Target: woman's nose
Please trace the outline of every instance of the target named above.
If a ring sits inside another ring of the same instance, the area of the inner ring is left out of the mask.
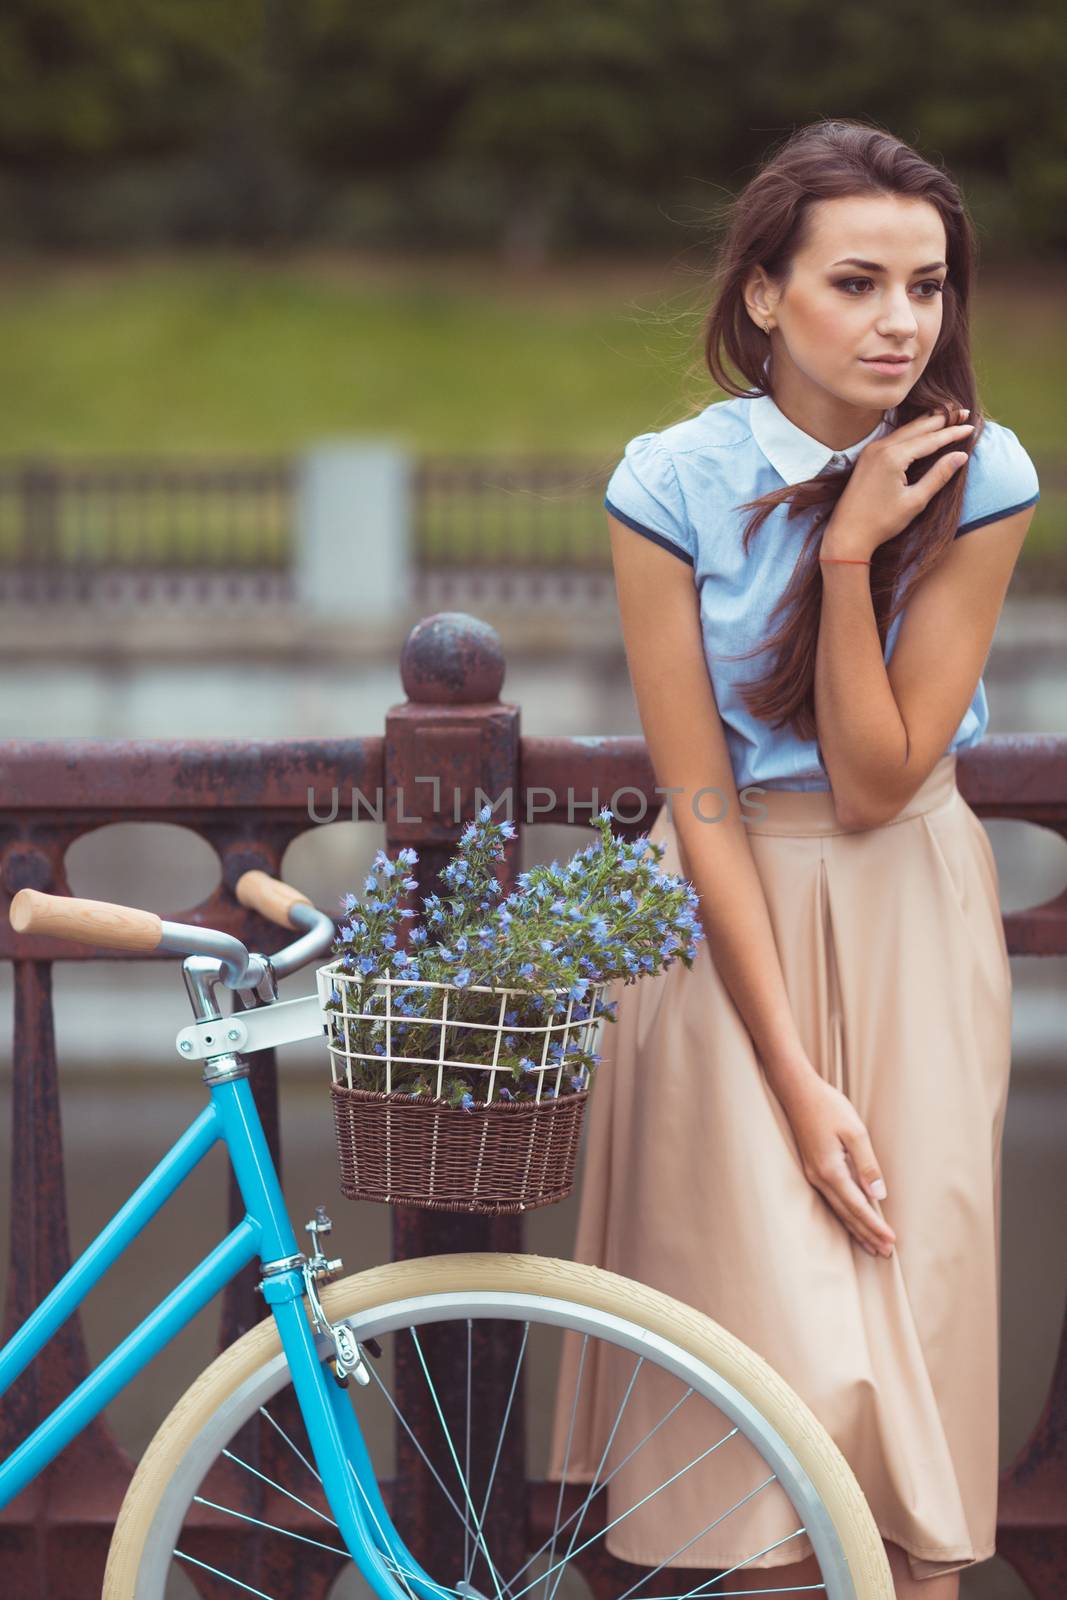
[[[917,332],[918,326],[914,311],[906,297],[891,297],[884,309],[883,314],[879,320],[879,332],[885,336],[894,335],[911,335]]]

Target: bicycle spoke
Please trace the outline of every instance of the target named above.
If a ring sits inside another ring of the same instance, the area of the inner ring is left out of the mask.
[[[488,1507],[499,1463],[503,1442],[515,1395],[528,1341],[529,1321],[524,1324],[524,1330],[510,1389],[499,1433],[486,1491],[476,1532],[480,1535],[484,1527]],[[465,1572],[464,1583],[470,1585],[474,1563],[473,1557],[470,1566]]]
[[[555,1595],[567,1563],[570,1559],[587,1510],[598,1490],[599,1479],[630,1398],[639,1373],[644,1363],[644,1356],[639,1356],[635,1365],[588,1492],[584,1502],[576,1525],[571,1534],[567,1552],[562,1561],[560,1576],[549,1592],[547,1588],[547,1578],[553,1569],[550,1565],[546,1574],[546,1600],[555,1600]]]
[[[403,1579],[411,1579],[425,1584],[427,1580],[415,1569],[402,1566],[387,1544],[384,1532],[365,1488],[360,1479],[353,1464],[349,1461],[349,1466],[358,1487],[363,1495],[370,1515],[381,1540],[380,1552],[383,1560],[393,1572]],[[430,1579],[430,1584],[435,1592],[452,1600],[462,1600],[459,1590]],[[409,1585],[405,1583],[405,1588],[412,1600],[417,1600]]]
[[[480,1529],[477,1525],[477,1514],[470,1496],[469,1488],[460,1466],[451,1434],[446,1421],[414,1327],[408,1327],[410,1332],[447,1444],[462,1485],[464,1495],[471,1512],[475,1519],[474,1539],[481,1545],[497,1594],[497,1600],[503,1600],[500,1581]]]
[[[369,1369],[395,1416],[401,1424],[414,1445],[424,1463],[464,1526],[466,1536],[471,1527],[465,1513],[456,1501],[398,1406],[395,1399],[373,1365]]]
[[[405,1580],[404,1570],[392,1552],[366,1489],[353,1463],[349,1461],[348,1466],[357,1487],[360,1491],[379,1537],[379,1552],[383,1560],[401,1580],[404,1588],[411,1600],[416,1600],[410,1586]],[[417,1576],[413,1571],[410,1576]]]
[[[320,1485],[322,1480],[315,1468],[280,1425],[270,1414],[265,1406],[259,1406],[259,1412],[277,1432],[295,1455]]]
[[[655,1435],[695,1391],[690,1386],[649,1431],[606,1476],[599,1485],[603,1490],[642,1447]],[[542,1544],[512,1576],[508,1584],[509,1589],[536,1559],[542,1554],[553,1540],[545,1539]],[[578,1516],[583,1507],[577,1507],[553,1533],[562,1533]],[[561,1478],[561,1491],[564,1485],[565,1480]]]
[[[549,1553],[549,1569],[554,1558],[557,1540],[560,1532],[560,1520],[578,1405],[580,1391],[589,1338],[587,1332],[583,1337],[580,1353],[566,1441],[564,1459],[554,1520],[554,1524]],[[546,1575],[544,1600],[548,1600],[548,1580]]]
[[[194,1495],[194,1502],[240,1520],[303,1543],[309,1544],[332,1553],[351,1559],[349,1551],[345,1548],[328,1545],[320,1541],[250,1515],[207,1499],[199,1495]]]
[[[699,1532],[679,1546],[653,1570],[647,1573],[620,1596],[616,1600],[628,1600],[634,1590],[651,1581],[659,1572],[672,1565],[675,1560],[709,1531],[720,1523],[735,1510],[778,1478],[773,1472],[764,1482],[757,1486],[728,1509],[710,1522]]]
[[[233,1585],[248,1594],[258,1597],[258,1600],[275,1600],[270,1596],[235,1577],[220,1570],[203,1561],[189,1555],[181,1550],[175,1549],[173,1553],[177,1557]]]
[[[237,1456],[227,1449],[223,1449],[221,1454],[251,1474],[259,1478],[277,1491],[328,1523],[334,1527],[338,1526],[333,1519],[279,1484],[269,1477]]]
[[[555,1565],[563,1569],[571,1559],[579,1554],[617,1525],[655,1497],[734,1436],[739,1430],[735,1427],[722,1438],[669,1477],[659,1486],[588,1538],[585,1542],[576,1549],[570,1548],[563,1558]],[[541,1579],[535,1579],[524,1588],[519,1590],[512,1595],[511,1600],[521,1600]]]
[[[826,1585],[821,1583],[790,1586],[777,1585],[769,1588],[739,1591],[735,1590],[717,1591],[715,1600],[726,1600],[726,1597],[778,1594],[808,1594],[816,1592],[825,1593]],[[678,1596],[658,1597],[658,1600],[687,1600],[687,1596]]]
[[[806,1532],[806,1528],[802,1526],[789,1534],[779,1539],[721,1573],[715,1578],[694,1587],[683,1596],[673,1597],[673,1600],[693,1600],[697,1596],[706,1596],[724,1579],[770,1551]],[[711,1600],[718,1600],[725,1594],[738,1592],[717,1590]],[[824,1584],[805,1587],[818,1589],[825,1588]]]
[[[470,1476],[472,1374],[472,1320],[469,1316],[466,1320],[467,1341],[466,1356],[466,1404],[465,1427],[465,1474],[468,1481]],[[464,1533],[464,1558],[463,1563],[464,1571],[469,1574],[472,1569],[474,1558],[470,1553],[470,1531],[468,1521],[464,1515],[463,1519]]]

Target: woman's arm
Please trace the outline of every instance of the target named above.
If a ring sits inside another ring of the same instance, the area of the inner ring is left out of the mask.
[[[638,710],[658,784],[673,794],[672,812],[683,868],[697,891],[710,958],[746,1026],[771,1088],[785,1110],[796,1139],[804,1174],[868,1253],[891,1253],[895,1235],[868,1200],[882,1176],[866,1128],[848,1099],[818,1075],[806,1054],[791,1010],[766,900],[741,815],[729,751],[706,665],[698,600],[691,567],[660,546],[634,533],[609,513],[613,561],[624,642]],[[717,791],[716,801],[704,813],[723,812],[721,822],[702,822],[692,807],[695,795],[706,789]]]
[[[645,739],[659,786],[672,792],[672,815],[685,871],[699,894],[701,919],[712,960],[747,1027],[771,1084],[814,1072],[807,1058],[790,1008],[767,906],[742,819],[728,748],[705,661],[698,602],[691,568],[653,543],[636,535],[609,514],[613,561],[627,662]],[[701,803],[706,814],[724,811],[723,819],[711,824],[694,815],[693,797],[707,788],[718,792]]]
[[[1007,589],[1035,509],[1031,507],[954,540],[937,566],[919,584],[908,602],[888,668],[884,661],[870,589],[868,566],[824,561],[822,605],[815,667],[815,704],[819,740],[841,822],[845,827],[870,828],[895,815],[912,797],[946,749],[972,699],[987,658]],[[848,555],[848,541],[834,537],[832,521],[823,543],[823,555]]]
[[[863,449],[825,532],[820,552],[821,564],[823,588],[814,685],[817,731],[839,818],[846,827],[869,828],[891,818],[910,800],[946,749],[972,699],[985,662],[1015,563],[1034,512],[1032,506],[956,539],[910,597],[888,668],[884,661],[871,597],[869,568],[855,562],[869,559],[877,547],[903,530],[969,458],[958,451],[940,457],[914,485],[905,476],[912,462],[950,443],[962,443],[971,426],[961,421],[946,427],[939,411],[917,417]]]

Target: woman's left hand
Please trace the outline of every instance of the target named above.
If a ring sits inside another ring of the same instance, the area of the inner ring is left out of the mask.
[[[952,452],[941,458],[913,485],[905,475],[912,462],[947,445],[965,439],[974,426],[964,421],[945,428],[940,410],[916,418],[867,445],[860,454],[824,533],[820,554],[866,559],[882,544],[902,531],[969,458],[966,453]],[[970,413],[961,409],[958,414],[964,418]]]

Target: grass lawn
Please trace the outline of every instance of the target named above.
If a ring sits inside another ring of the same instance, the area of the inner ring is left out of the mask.
[[[311,440],[354,433],[387,435],[422,453],[559,453],[602,458],[605,476],[634,432],[665,426],[717,397],[702,369],[699,340],[704,282],[699,263],[680,254],[672,263],[589,262],[516,278],[491,260],[432,260],[305,256],[276,261],[219,254],[113,262],[24,261],[0,266],[0,393],[5,398],[0,456],[289,454]],[[988,413],[1015,429],[1041,467],[1063,458],[1058,425],[1067,318],[1053,275],[1007,271],[984,282],[975,311],[975,348],[980,390]],[[1032,543],[1067,543],[1067,506],[1048,475]]]

